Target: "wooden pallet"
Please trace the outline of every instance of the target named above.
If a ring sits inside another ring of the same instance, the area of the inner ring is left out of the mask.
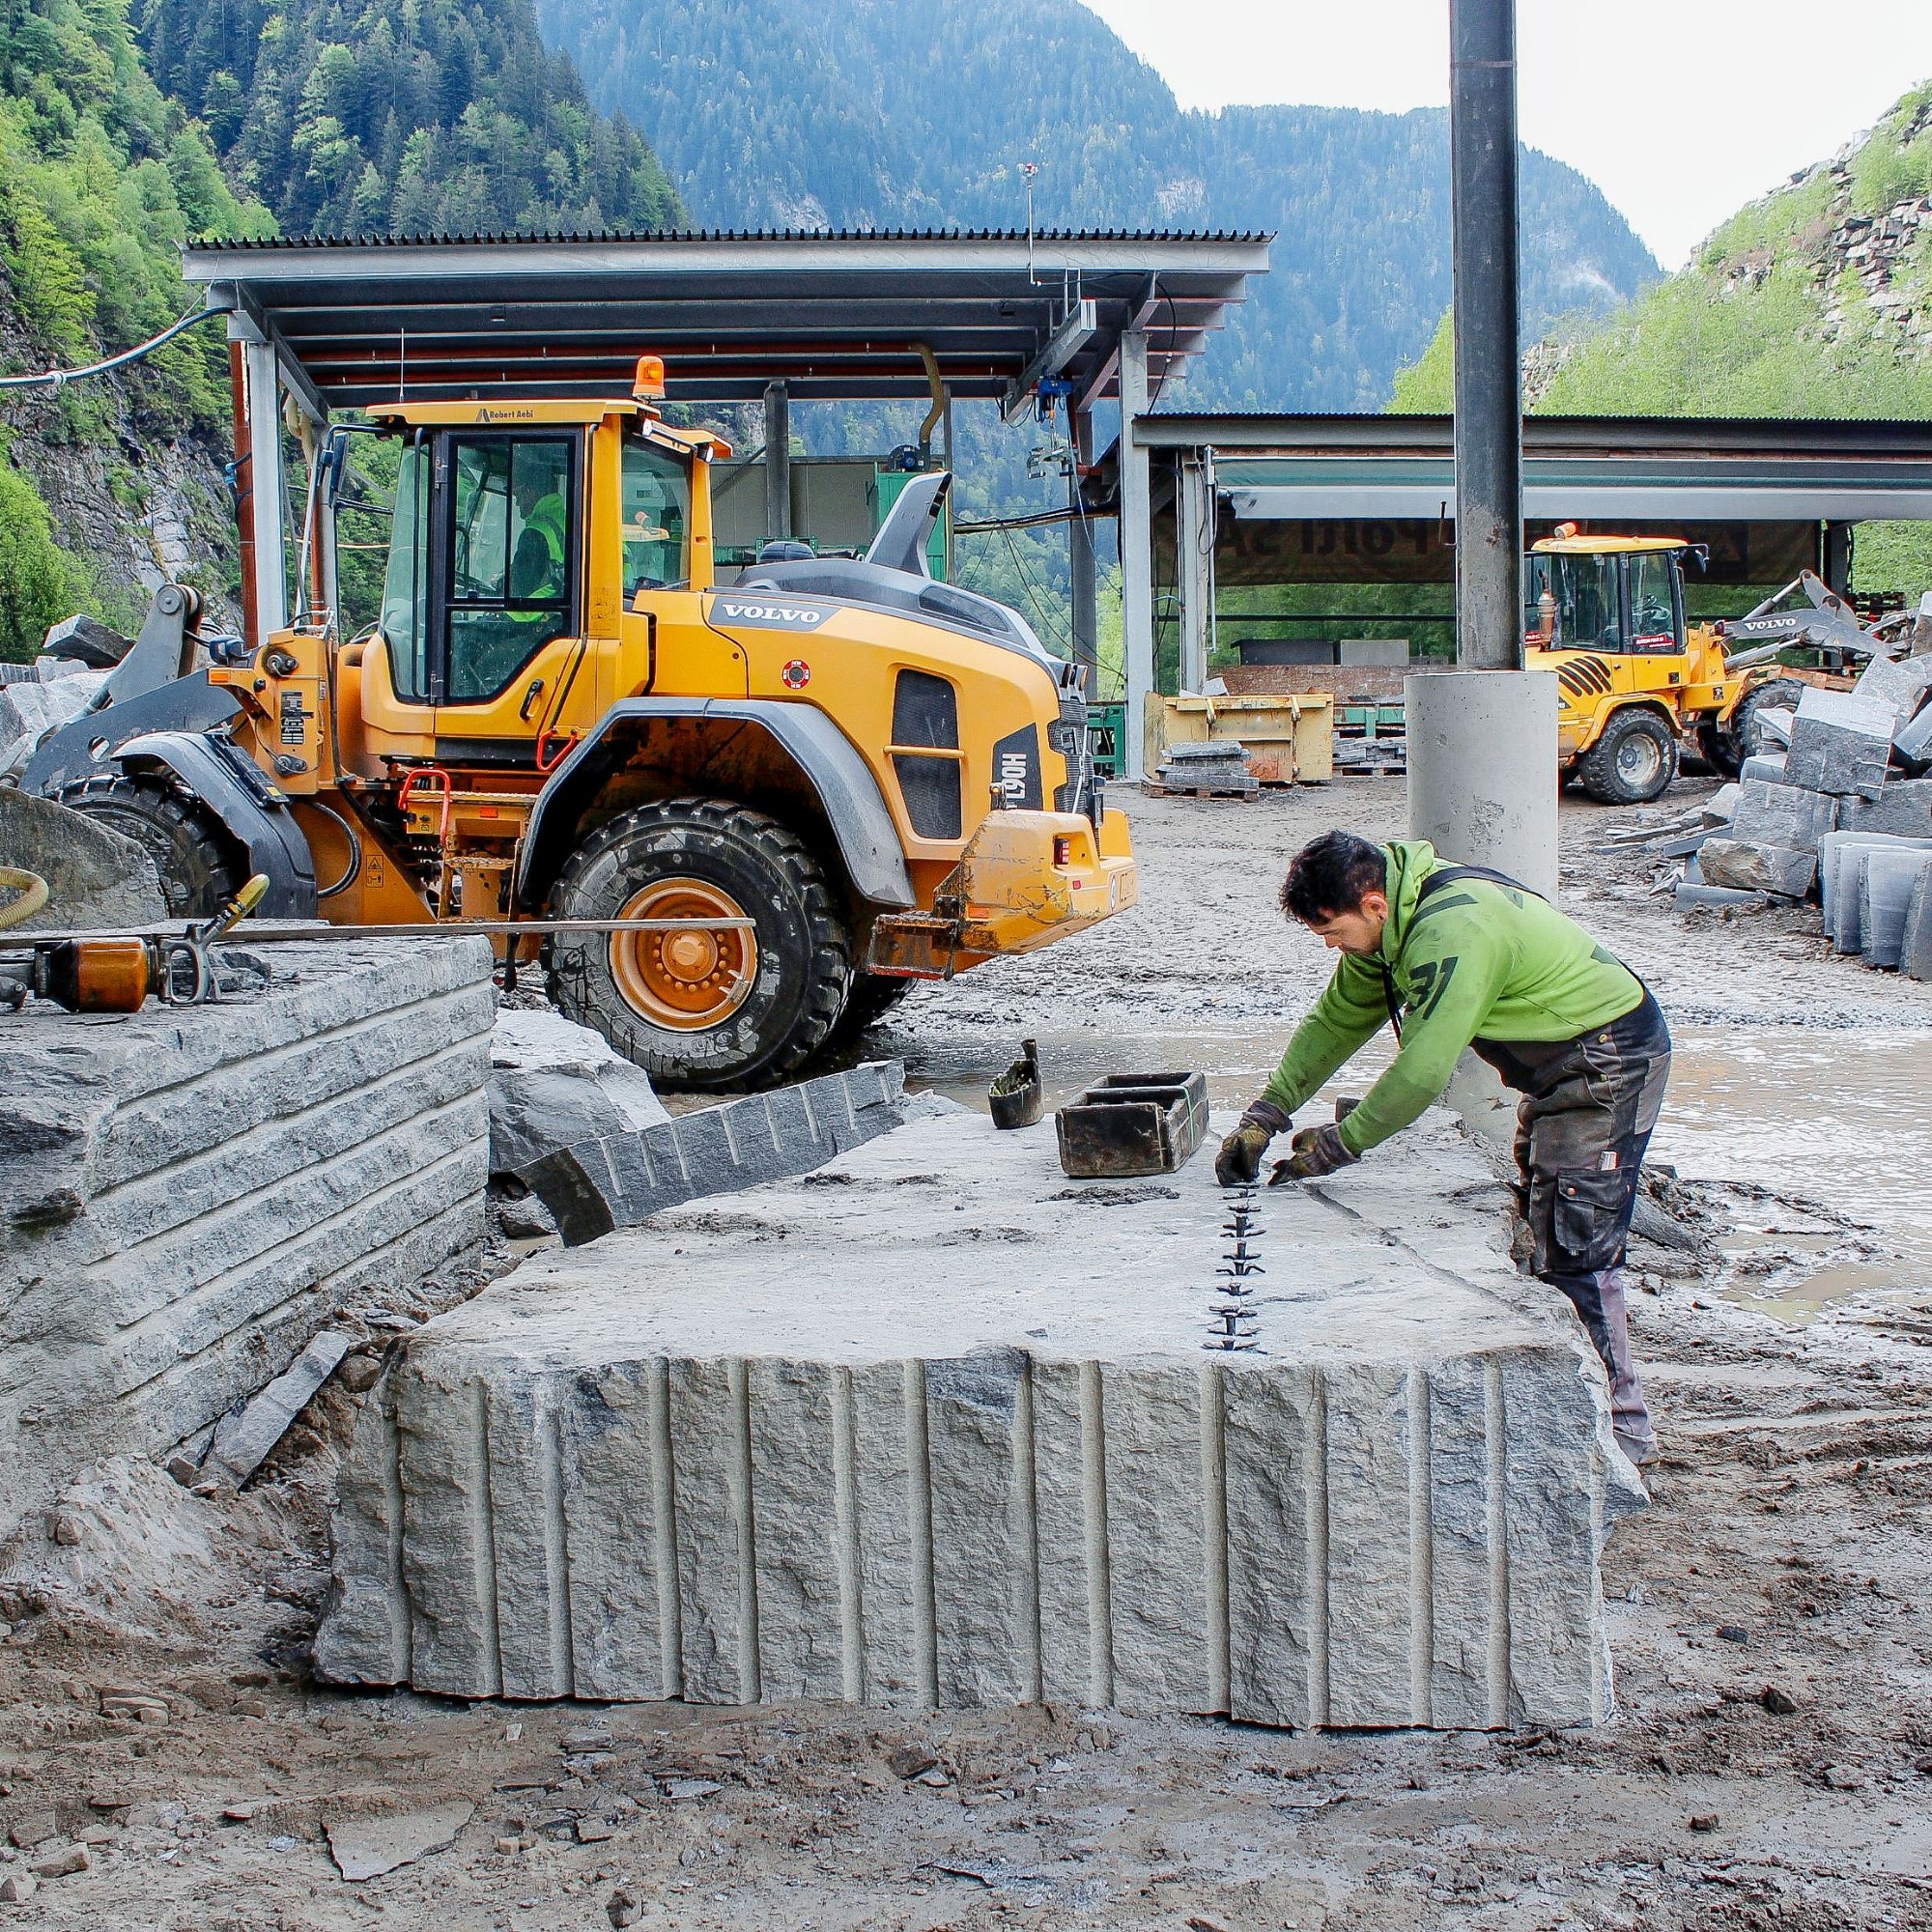
[[[1195,798],[1251,800],[1259,798],[1262,792],[1259,783],[1253,787],[1184,786],[1164,783],[1153,780],[1147,780],[1143,781],[1143,789],[1150,795],[1163,797],[1191,797]]]

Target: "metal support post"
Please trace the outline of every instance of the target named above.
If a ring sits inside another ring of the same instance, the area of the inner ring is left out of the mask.
[[[765,440],[765,533],[768,541],[786,538],[792,535],[789,441],[789,401],[787,384],[781,381],[768,383],[764,391]]]
[[[1144,751],[1150,698],[1154,689],[1154,660],[1151,497],[1148,453],[1136,439],[1136,423],[1148,411],[1147,336],[1143,329],[1128,329],[1122,334],[1120,355],[1121,426],[1119,442],[1120,497],[1119,544],[1122,582],[1125,694],[1122,754],[1123,778],[1137,781],[1145,776]]]
[[[1093,463],[1093,424],[1091,412],[1072,408],[1069,423],[1072,468],[1068,483],[1068,503],[1073,515],[1067,526],[1071,616],[1071,644],[1074,661],[1089,667],[1089,699],[1096,698],[1097,646],[1096,571],[1093,519],[1084,512],[1082,470]]]
[[[1409,676],[1405,686],[1410,831],[1452,860],[1495,867],[1552,899],[1557,890],[1557,687],[1554,673],[1522,670],[1520,380],[1518,296],[1518,165],[1514,0],[1450,0],[1455,369],[1456,559],[1458,670]]]
[[[248,641],[257,645],[289,623],[285,532],[285,492],[278,360],[274,349],[245,317],[238,314],[230,319],[231,341],[240,345],[241,389],[237,451],[243,539],[252,562],[252,591],[244,616]]]
[[[1855,526],[1852,523],[1832,521],[1826,524],[1824,533],[1823,578],[1831,589],[1842,596],[1849,596],[1852,586],[1855,547]]]
[[[1521,491],[1515,0],[1451,0],[1451,120],[1454,270],[1456,557],[1458,663],[1465,668],[1503,669],[1521,668]]]
[[[1213,573],[1214,509],[1208,460],[1190,453],[1180,457],[1177,513],[1177,570],[1180,610],[1179,686],[1182,692],[1201,694],[1207,682],[1213,620]]]

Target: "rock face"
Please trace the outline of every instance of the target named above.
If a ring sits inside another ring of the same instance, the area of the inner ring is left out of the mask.
[[[1204,1157],[1156,1183],[1066,1183],[1047,1125],[1005,1134],[961,1109],[887,1135],[808,1178],[658,1215],[649,1228],[538,1258],[414,1334],[365,1407],[333,1523],[336,1574],[315,1658],[326,1678],[467,1695],[753,1702],[805,1697],[955,1709],[1048,1700],[1300,1725],[1564,1725],[1601,1719],[1610,1702],[1597,1555],[1610,1521],[1642,1494],[1611,1438],[1602,1371],[1565,1303],[1509,1268],[1490,1169],[1438,1115],[1341,1178],[1258,1196],[1260,1274],[1229,1321],[1228,1202]]]
[[[17,934],[73,929],[145,930],[170,918],[153,860],[133,841],[90,817],[12,786],[0,786],[0,864],[24,867],[46,879],[50,897],[39,915],[11,929]]]
[[[276,976],[257,999],[194,1008],[148,1007],[133,1016],[72,1016],[39,1003],[0,1019],[0,1465],[20,1473],[0,1492],[0,1532],[68,1470],[104,1455],[160,1450],[207,1424],[287,1367],[342,1296],[369,1281],[412,1282],[482,1236],[487,1162],[486,1062],[495,1003],[487,943],[456,939],[269,947]]]

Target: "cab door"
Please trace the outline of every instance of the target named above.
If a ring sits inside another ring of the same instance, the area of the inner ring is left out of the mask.
[[[428,672],[439,757],[542,761],[539,747],[567,737],[592,704],[595,677],[582,677],[585,499],[584,436],[576,425],[516,431],[461,428],[437,438],[433,497],[432,585]]]

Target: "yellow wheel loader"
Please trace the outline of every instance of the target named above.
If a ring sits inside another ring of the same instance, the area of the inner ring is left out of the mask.
[[[514,922],[498,954],[542,962],[552,999],[669,1087],[730,1088],[787,1077],[910,986],[1077,932],[1133,903],[1138,886],[1126,820],[1105,806],[1089,754],[1082,669],[1051,657],[1015,611],[929,576],[926,546],[951,478],[935,471],[907,484],[864,559],[810,558],[755,564],[728,585],[715,581],[709,476],[724,441],[661,420],[662,363],[643,357],[633,396],[610,400],[398,404],[372,411],[372,430],[402,444],[380,619],[366,634],[340,639],[327,610],[249,648],[239,639],[197,639],[192,597],[148,627],[93,712],[40,748],[26,781],[131,834],[156,856],[178,916],[211,913],[256,871],[271,881],[262,914],[362,926]],[[310,490],[339,487],[349,435],[337,428],[318,454]],[[333,577],[303,556],[302,585]]]
[[[1724,625],[1686,625],[1683,558],[1692,547],[1677,538],[1579,534],[1569,524],[1532,546],[1525,574],[1525,668],[1555,670],[1559,683],[1559,770],[1601,803],[1634,805],[1659,797],[1678,775],[1680,752],[1686,745],[1728,776],[1759,748],[1753,714],[1767,703],[1796,702],[1778,672],[1767,668],[1734,669],[1726,661]]]

